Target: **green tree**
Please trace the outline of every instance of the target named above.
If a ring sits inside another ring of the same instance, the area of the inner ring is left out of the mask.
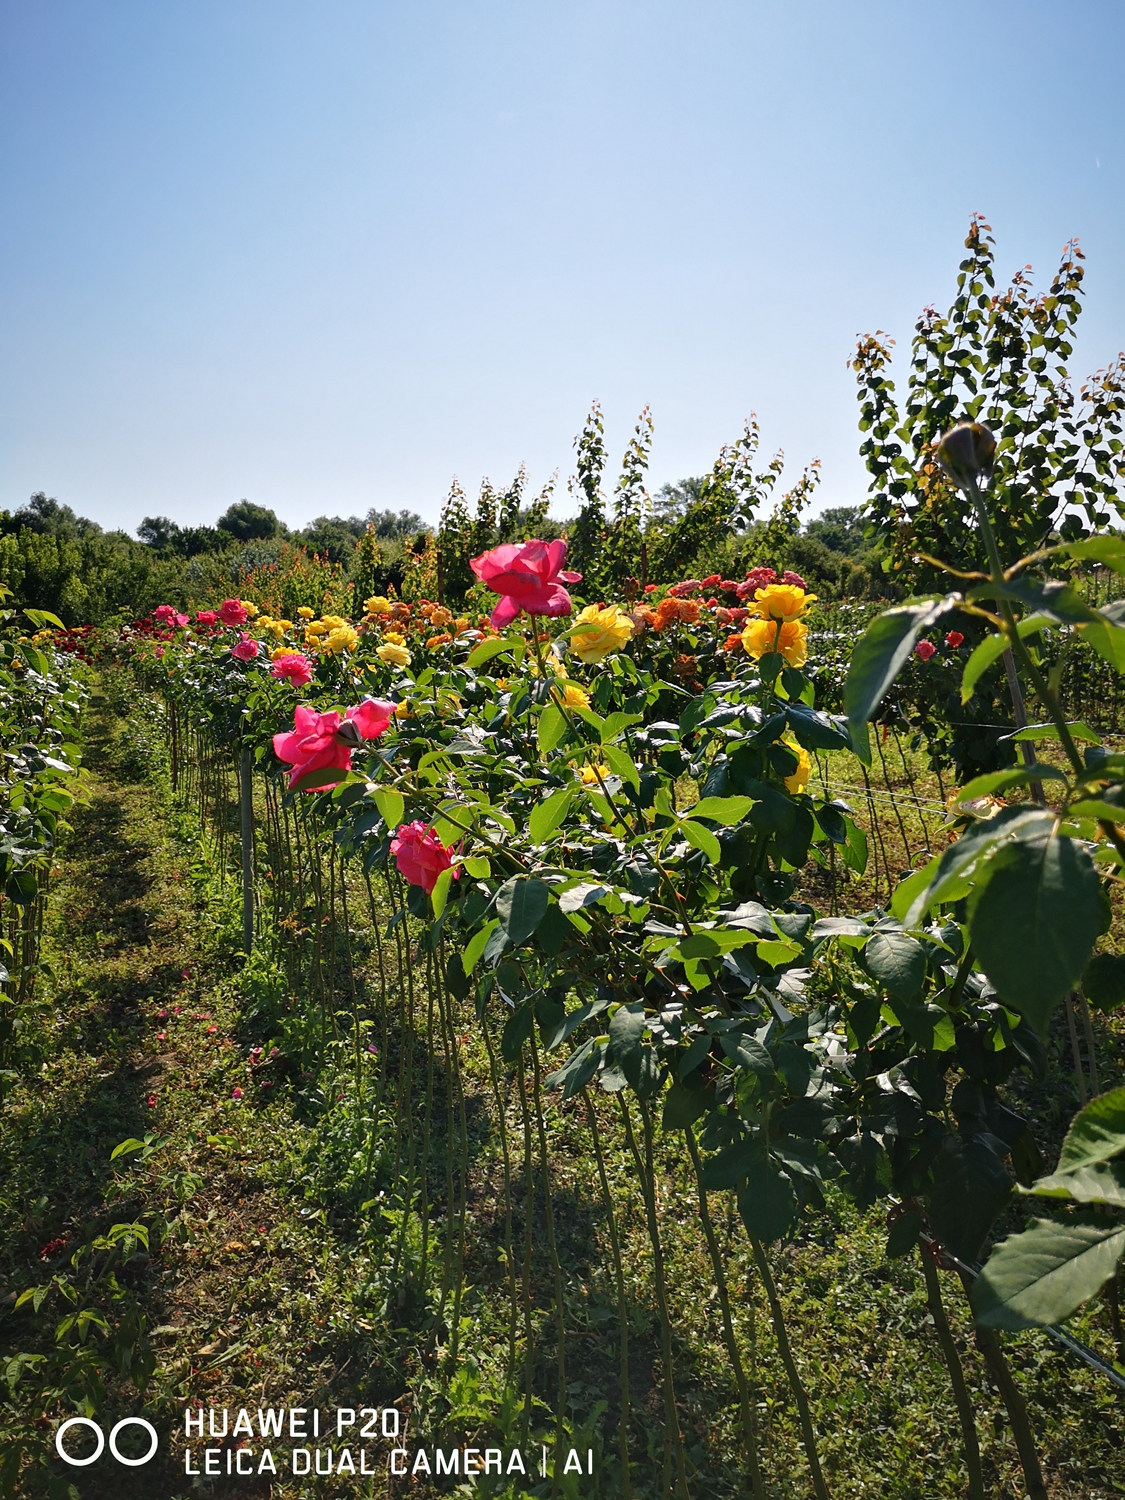
[[[243,499],[228,508],[216,523],[218,530],[241,542],[270,539],[285,534],[285,530],[274,511]]]
[[[977,521],[963,494],[936,462],[933,445],[957,418],[987,423],[998,439],[994,480],[987,497],[991,524],[1004,557],[1034,553],[1056,536],[1072,541],[1125,513],[1120,496],[1125,460],[1120,434],[1125,403],[1125,355],[1089,378],[1075,395],[1068,376],[1073,334],[1081,310],[1082,256],[1075,242],[1068,243],[1047,293],[1034,295],[1027,269],[1017,272],[1006,289],[996,291],[990,226],[973,216],[957,280],[957,294],[947,314],[927,306],[916,323],[904,400],[900,400],[888,373],[894,341],[882,332],[861,339],[853,364],[860,387],[862,450],[872,480],[866,516],[886,551],[888,568],[907,593],[941,586],[932,558],[971,571],[979,548]]]

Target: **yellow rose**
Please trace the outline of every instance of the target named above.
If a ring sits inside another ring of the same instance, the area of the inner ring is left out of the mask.
[[[384,640],[391,644],[401,645],[405,644],[405,638],[403,634],[396,630],[389,630],[384,633]]]
[[[385,596],[374,596],[365,600],[364,605],[365,612],[372,615],[380,615],[392,613],[393,606]]]
[[[576,625],[583,628],[577,629],[570,642],[571,649],[585,664],[598,664],[608,655],[621,649],[634,633],[634,622],[616,604],[600,608],[596,605],[588,605],[579,613]]]
[[[757,659],[773,651],[779,652],[790,666],[799,667],[807,661],[807,630],[803,623],[797,620],[782,623],[766,618],[750,618],[741,634],[742,644],[748,655]]]
[[[342,625],[332,629],[323,643],[323,650],[333,654],[337,654],[345,650],[353,650],[358,642],[358,637],[355,631],[350,626]]]
[[[785,778],[785,787],[791,793],[796,794],[804,791],[810,779],[811,773],[811,759],[807,750],[786,736],[782,742],[795,753],[798,759],[797,769],[789,776]]]
[[[576,684],[568,681],[554,690],[555,699],[568,708],[588,708],[590,699],[586,691]]]
[[[412,660],[411,652],[403,645],[392,642],[387,642],[377,648],[376,653],[380,660],[386,663],[402,667],[409,666]]]
[[[789,622],[797,620],[805,611],[808,605],[817,599],[817,595],[807,593],[799,586],[787,584],[772,584],[756,591],[754,601],[748,606],[752,614],[768,620]]]
[[[298,616],[306,621],[310,620],[314,617],[315,611],[311,608],[307,606],[300,606],[297,610]]]
[[[258,615],[259,611],[258,606],[251,601],[244,600],[240,600],[241,605],[246,611],[249,618],[253,619]]]
[[[611,775],[609,768],[603,763],[596,766],[590,765],[583,766],[581,770],[581,781],[587,785],[594,785],[598,783],[599,775],[603,780]]]

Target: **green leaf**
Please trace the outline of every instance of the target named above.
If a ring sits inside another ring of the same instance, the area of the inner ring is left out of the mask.
[[[641,1056],[645,1025],[644,1007],[641,1003],[620,1006],[609,1022],[608,1031],[613,1058],[634,1087],[638,1084],[642,1060]]]
[[[758,943],[756,951],[761,960],[772,967],[777,967],[790,963],[799,958],[802,951],[800,945],[790,940],[766,940]]]
[[[1125,1088],[1118,1088],[1097,1097],[1081,1110],[1072,1121],[1061,1151],[1057,1170],[1068,1172],[1114,1159],[1125,1150]]]
[[[1001,657],[1008,644],[1007,637],[1001,633],[993,633],[979,643],[970,655],[963,670],[961,686],[961,704],[968,703],[981,676],[993,663]],[[1024,638],[1056,623],[1052,618],[1044,614],[1036,614],[1022,619],[1017,626],[1019,637]]]
[[[691,1125],[707,1111],[711,1098],[705,1089],[689,1089],[679,1082],[674,1082],[665,1096],[662,1117],[662,1126],[665,1131],[684,1129]]]
[[[940,600],[923,602],[886,611],[872,622],[854,649],[844,689],[844,704],[853,743],[858,755],[867,738],[862,729],[909,659],[920,636],[960,601],[960,594],[951,594]],[[870,764],[870,752],[867,746],[867,754],[859,757]]]
[[[943,1140],[933,1168],[933,1183],[929,1195],[930,1221],[938,1238],[961,1259],[971,1261],[976,1258],[993,1222],[1012,1194],[1012,1181],[1000,1160],[987,1145],[978,1140],[964,1141],[948,1134]]]
[[[1117,673],[1125,673],[1125,627],[1105,621],[1079,626],[1080,638],[1088,643],[1096,653],[1109,663]]]
[[[834,720],[825,713],[796,704],[790,704],[786,711],[787,721],[798,744],[809,750],[827,750],[852,748],[844,719]]]
[[[144,1150],[145,1141],[135,1138],[129,1138],[117,1145],[113,1150],[110,1157],[111,1162],[116,1160],[119,1156],[137,1151]]]
[[[601,751],[602,757],[613,773],[639,790],[640,784],[640,777],[638,769],[631,757],[623,750],[611,744],[603,744]]]
[[[966,597],[971,601],[986,599],[1001,599],[1016,602],[1035,611],[1046,613],[1063,624],[1079,624],[1103,619],[1098,612],[1083,601],[1072,585],[1056,580],[1038,581],[1022,575],[1000,585],[991,581],[974,586]]]
[[[1038,1219],[1031,1228],[1008,1238],[992,1253],[971,1293],[976,1320],[985,1326],[1015,1330],[1057,1323],[1071,1315],[1084,1301],[1096,1294],[1112,1274],[1125,1247],[1125,1226],[1115,1223],[1060,1223]]]
[[[764,1152],[759,1152],[751,1164],[746,1183],[738,1198],[738,1208],[748,1233],[753,1238],[767,1244],[780,1239],[792,1229],[798,1218],[798,1201],[790,1179]]]
[[[446,906],[451,885],[455,870],[451,867],[443,870],[439,873],[431,893],[432,906],[435,917],[440,917]]]
[[[512,945],[517,946],[536,931],[548,907],[549,891],[545,883],[535,878],[514,876],[501,886],[496,895],[496,911]]]
[[[532,811],[529,818],[529,833],[532,844],[543,844],[564,820],[573,801],[574,793],[571,788],[562,788],[552,793],[537,805]]]
[[[544,1086],[550,1091],[562,1086],[564,1100],[571,1098],[588,1084],[596,1074],[605,1054],[605,1043],[601,1039],[591,1038],[576,1049],[558,1070],[547,1075]]]
[[[1105,534],[1091,537],[1068,545],[1060,550],[1070,556],[1092,561],[1098,565],[1107,567],[1118,573],[1125,573],[1125,536],[1118,534]]]
[[[694,822],[689,818],[680,823],[679,829],[687,841],[704,852],[709,860],[717,866],[721,860],[721,848],[713,833],[701,824]]]
[[[49,611],[40,609],[27,609],[23,612],[37,629],[42,629],[46,624],[60,629],[66,628],[58,616]]]
[[[901,919],[906,927],[917,927],[929,908],[937,902],[960,899],[965,894],[964,883],[972,877],[978,865],[995,847],[1026,828],[1034,835],[1046,837],[1054,827],[1054,814],[1044,809],[1020,807],[1005,808],[994,817],[975,822],[940,856],[902,884],[911,886],[918,874],[925,873],[929,878],[925,884],[919,883],[908,910]],[[897,903],[893,901],[894,915],[900,916]]]
[[[712,796],[701,798],[689,811],[691,818],[705,818],[726,825],[733,825],[743,820],[754,805],[752,798],[744,796],[729,796],[723,797]]]
[[[463,859],[462,866],[469,875],[475,879],[486,879],[491,872],[491,863],[487,856],[471,856]]]
[[[890,1228],[884,1254],[889,1259],[899,1258],[911,1252],[918,1242],[920,1232],[923,1226],[923,1217],[918,1211],[908,1211],[900,1216]]]
[[[565,716],[556,704],[549,702],[543,709],[538,721],[537,736],[539,747],[543,754],[549,754],[567,734],[568,726]]]
[[[498,655],[507,652],[515,653],[515,659],[517,663],[522,660],[526,647],[522,639],[501,638],[484,639],[473,649],[467,660],[467,666],[475,669],[484,665]]]
[[[1066,815],[1067,819],[1078,818],[1088,818],[1107,821],[1111,823],[1125,823],[1125,807],[1098,799],[1084,798],[1068,805]]]
[[[1055,724],[1041,724],[1029,726],[1002,738],[1014,742],[1036,742],[1050,739],[1059,740],[1060,736]],[[1081,740],[1098,745],[1102,744],[1101,737],[1087,725],[1078,720],[1067,724],[1072,739]]]
[[[1012,767],[978,776],[963,786],[957,793],[957,803],[966,803],[1034,781],[1053,780],[1067,781],[1065,773],[1053,766],[1037,764],[1031,767]]]
[[[875,931],[863,950],[863,964],[869,974],[893,996],[909,1001],[919,994],[925,980],[928,954],[922,944],[904,932],[890,931]]]
[[[1022,1191],[1028,1196],[1068,1201],[1085,1205],[1109,1206],[1125,1210],[1125,1164],[1119,1163],[1104,1164],[1080,1168],[1071,1172],[1059,1172],[1037,1179],[1031,1187]]]
[[[740,947],[755,943],[757,939],[753,932],[726,929],[696,931],[674,945],[670,955],[685,959],[713,958]]]
[[[50,663],[45,654],[26,642],[19,642],[19,650],[30,668],[42,675],[47,675],[50,670]]]
[[[381,816],[389,829],[394,830],[402,823],[405,807],[404,797],[398,792],[387,788],[379,787],[373,792],[372,797]]]
[[[484,950],[492,934],[500,925],[500,918],[492,918],[484,927],[475,932],[467,944],[461,956],[462,966],[467,977],[472,973]]]
[[[1082,986],[1090,1006],[1099,1011],[1108,1012],[1115,1010],[1125,1003],[1125,955],[1104,953],[1095,955],[1088,964],[1082,978]]]
[[[597,715],[591,715],[591,720],[598,731],[600,743],[605,744],[615,739],[628,727],[643,720],[643,715],[618,711],[610,714],[603,720],[598,719]]]
[[[1017,841],[1004,845],[993,856],[975,883],[969,911],[970,933],[979,963],[1005,1003],[1024,1017],[1042,1037],[1054,1007],[1080,979],[1102,929],[1103,910],[1098,872],[1089,854],[1076,840],[1056,834],[1031,839],[1025,829]]]

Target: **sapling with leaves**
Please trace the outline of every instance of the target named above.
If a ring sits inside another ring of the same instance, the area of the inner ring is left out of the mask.
[[[941,855],[902,883],[893,904],[907,934],[923,940],[943,911],[966,911],[965,980],[984,981],[1007,1012],[1021,1016],[1033,1034],[1044,1037],[1053,1011],[1085,977],[1110,918],[1109,889],[1119,884],[1125,860],[1125,757],[1109,753],[1088,727],[1068,722],[1060,707],[1057,682],[1045,673],[1033,641],[1048,630],[1077,635],[1119,670],[1125,663],[1125,633],[1113,607],[1098,611],[1085,603],[1069,581],[1042,575],[1043,566],[1095,562],[1125,573],[1125,539],[1109,533],[1044,547],[1014,559],[1002,556],[992,518],[1012,505],[1011,482],[986,483],[996,471],[997,442],[987,427],[964,421],[937,441],[933,456],[970,505],[981,567],[969,568],[929,560],[961,585],[943,597],[920,600],[884,613],[869,628],[853,655],[844,698],[856,749],[862,756],[868,744],[867,722],[926,630],[959,612],[990,627],[963,667],[962,694],[968,700],[984,668],[1008,653],[1017,711],[1027,690],[1044,721],[1015,731],[1012,738],[1030,748],[1023,765],[980,776],[961,789],[961,801],[1025,794],[997,810],[996,802]],[[1070,1277],[1086,1296],[1091,1266],[1109,1265],[1104,1280],[1125,1240],[1109,1231],[1099,1237],[1045,1225],[1027,1233],[1054,1244],[1057,1262],[1049,1273],[1056,1288]],[[1028,1275],[1028,1256],[1009,1251],[990,1281],[989,1322],[1005,1327],[1000,1306],[1020,1278],[1009,1273],[1013,1261]],[[993,1203],[965,1183],[967,1217],[982,1216],[980,1241],[1008,1194],[997,1192]],[[1025,1436],[1020,1447],[1031,1492],[1044,1493],[1034,1454]],[[994,1335],[982,1331],[982,1344],[997,1369],[1003,1357]],[[1009,1407],[1019,1436],[1020,1410],[1015,1389]],[[953,1238],[945,1240],[963,1260],[975,1260]],[[1052,759],[1037,757],[1049,745]]]

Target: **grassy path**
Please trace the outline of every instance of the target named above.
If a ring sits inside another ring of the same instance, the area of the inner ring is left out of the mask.
[[[55,981],[27,1049],[42,1059],[6,1097],[0,1134],[0,1215],[4,1280],[9,1286],[44,1285],[60,1275],[109,1326],[105,1337],[95,1322],[75,1350],[54,1342],[55,1327],[73,1308],[56,1288],[35,1312],[27,1305],[4,1322],[5,1357],[30,1353],[3,1419],[3,1451],[43,1452],[45,1420],[73,1413],[72,1396],[87,1392],[106,1428],[120,1415],[144,1410],[164,1434],[187,1405],[336,1404],[348,1372],[363,1363],[369,1382],[378,1362],[332,1324],[339,1251],[291,1194],[307,1142],[289,1107],[269,1102],[269,1064],[251,1069],[240,1017],[231,905],[217,887],[188,821],[172,808],[149,773],[156,746],[143,718],[118,716],[125,705],[98,695],[91,704],[86,763],[92,774],[90,803],[78,813],[53,896],[49,950]],[[58,1495],[143,1495],[155,1500],[189,1493],[190,1484],[163,1444],[160,1458],[134,1474],[105,1459],[85,1470],[68,1471],[57,1459],[5,1477],[12,1494],[46,1493],[51,1472]],[[149,1231],[149,1243],[97,1249],[113,1225],[138,1222]],[[142,1404],[126,1376],[147,1362],[154,1369]],[[271,1492],[265,1484],[242,1478],[235,1492],[248,1497]],[[109,1160],[116,1145],[148,1138],[147,1148]],[[89,1246],[75,1270],[70,1259],[81,1246]]]

